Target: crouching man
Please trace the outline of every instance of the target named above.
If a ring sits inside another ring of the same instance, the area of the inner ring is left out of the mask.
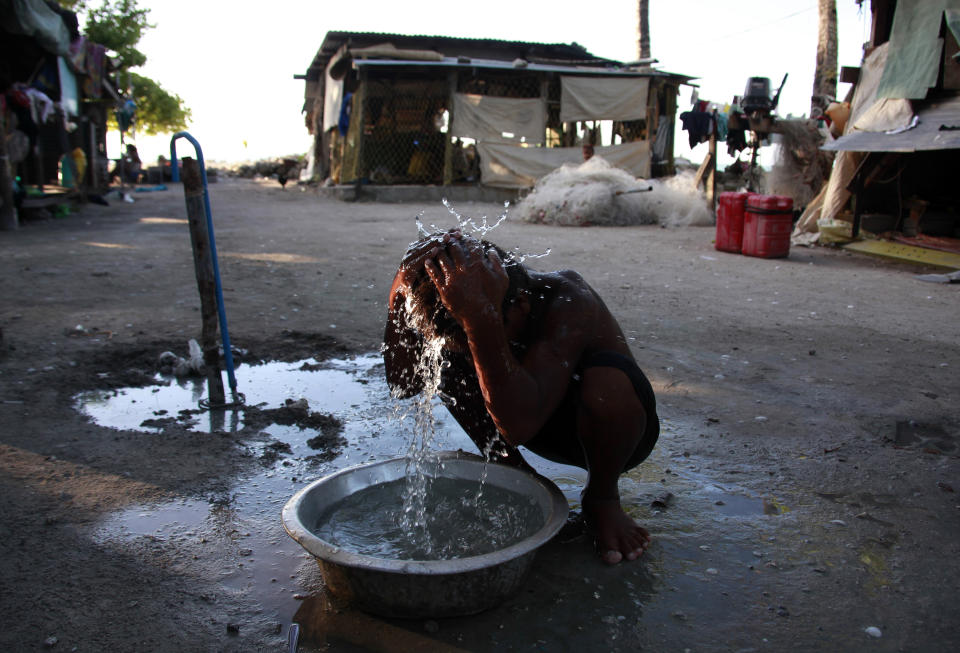
[[[423,379],[416,368],[425,342],[443,339],[443,361],[439,393],[446,407],[482,452],[495,452],[507,463],[528,467],[517,448],[521,445],[549,460],[586,469],[589,477],[582,494],[582,511],[596,538],[597,552],[610,564],[638,558],[651,542],[649,532],[635,523],[620,507],[618,476],[647,459],[659,436],[659,422],[653,389],[633,358],[620,327],[599,296],[578,273],[568,270],[544,273],[532,271],[495,246],[454,230],[426,238],[410,246],[401,263],[390,290],[384,352],[387,380],[395,394],[405,398],[423,390]]]

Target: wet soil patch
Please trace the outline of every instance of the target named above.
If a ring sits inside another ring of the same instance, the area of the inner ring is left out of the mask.
[[[911,420],[896,421],[893,440],[895,446],[915,448],[934,453],[957,453],[956,434],[939,424],[919,422]]]
[[[343,429],[343,422],[332,414],[310,411],[308,402],[302,399],[298,400],[287,399],[284,405],[278,408],[264,409],[254,406],[244,407],[244,416],[246,425],[251,428],[262,428],[272,423],[288,426],[297,426],[303,429],[316,429],[321,430],[327,439],[334,439]]]

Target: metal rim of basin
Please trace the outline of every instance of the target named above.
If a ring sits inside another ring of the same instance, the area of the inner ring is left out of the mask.
[[[367,570],[408,574],[442,575],[463,573],[497,566],[535,550],[551,539],[564,525],[569,513],[569,505],[564,495],[550,479],[518,468],[497,463],[486,463],[478,456],[460,451],[446,451],[435,454],[438,462],[457,465],[488,465],[487,482],[492,482],[499,477],[512,477],[528,484],[530,489],[541,493],[540,501],[549,505],[544,525],[530,536],[510,546],[485,554],[462,558],[438,560],[410,560],[381,558],[352,552],[322,540],[304,525],[301,514],[306,502],[319,487],[363,470],[372,471],[378,467],[405,464],[405,457],[353,466],[333,473],[310,483],[292,496],[282,509],[282,519],[286,532],[308,552],[319,559],[339,565]]]

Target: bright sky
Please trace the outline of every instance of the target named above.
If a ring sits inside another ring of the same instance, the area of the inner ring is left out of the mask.
[[[200,142],[206,161],[241,161],[305,153],[310,145],[302,114],[304,83],[293,77],[306,72],[327,31],[354,31],[453,36],[555,43],[580,43],[596,56],[623,61],[636,59],[636,0],[596,0],[576,5],[538,0],[486,0],[480,3],[454,3],[423,0],[364,0],[357,2],[324,2],[317,0],[139,0],[139,6],[150,9],[149,20],[154,26],[139,43],[148,60],[141,72],[183,98],[194,114],[188,131]],[[651,51],[663,70],[699,77],[700,98],[724,103],[743,93],[748,76],[768,76],[775,89],[786,72],[790,73],[780,101],[779,115],[808,113],[817,41],[817,0],[650,0]],[[838,0],[840,65],[859,66],[863,44],[869,38],[869,2],[861,9],[854,0]],[[169,153],[169,136],[136,139],[144,162]],[[685,133],[678,131],[676,153],[699,163],[706,152],[705,143],[690,152]],[[680,112],[689,108],[690,87],[681,87]],[[191,155],[192,147],[184,141],[177,142],[180,155]],[[110,156],[119,151],[113,138]],[[838,94],[843,96],[849,87],[842,84]]]

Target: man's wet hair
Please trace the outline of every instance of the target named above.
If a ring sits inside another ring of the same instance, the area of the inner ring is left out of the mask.
[[[435,336],[454,337],[463,334],[462,328],[442,304],[433,283],[427,275],[425,269],[421,269],[413,286],[412,306],[419,312],[420,316],[410,316],[413,320],[412,326],[423,332],[433,331]],[[529,292],[530,278],[527,270],[517,257],[491,242],[480,239],[484,252],[495,251],[501,260],[509,281],[508,287],[503,301],[502,312],[505,316],[508,308],[514,304],[521,295]],[[411,246],[411,251],[430,239],[440,241],[443,231],[423,239]],[[424,324],[424,320],[429,321],[429,325]]]

